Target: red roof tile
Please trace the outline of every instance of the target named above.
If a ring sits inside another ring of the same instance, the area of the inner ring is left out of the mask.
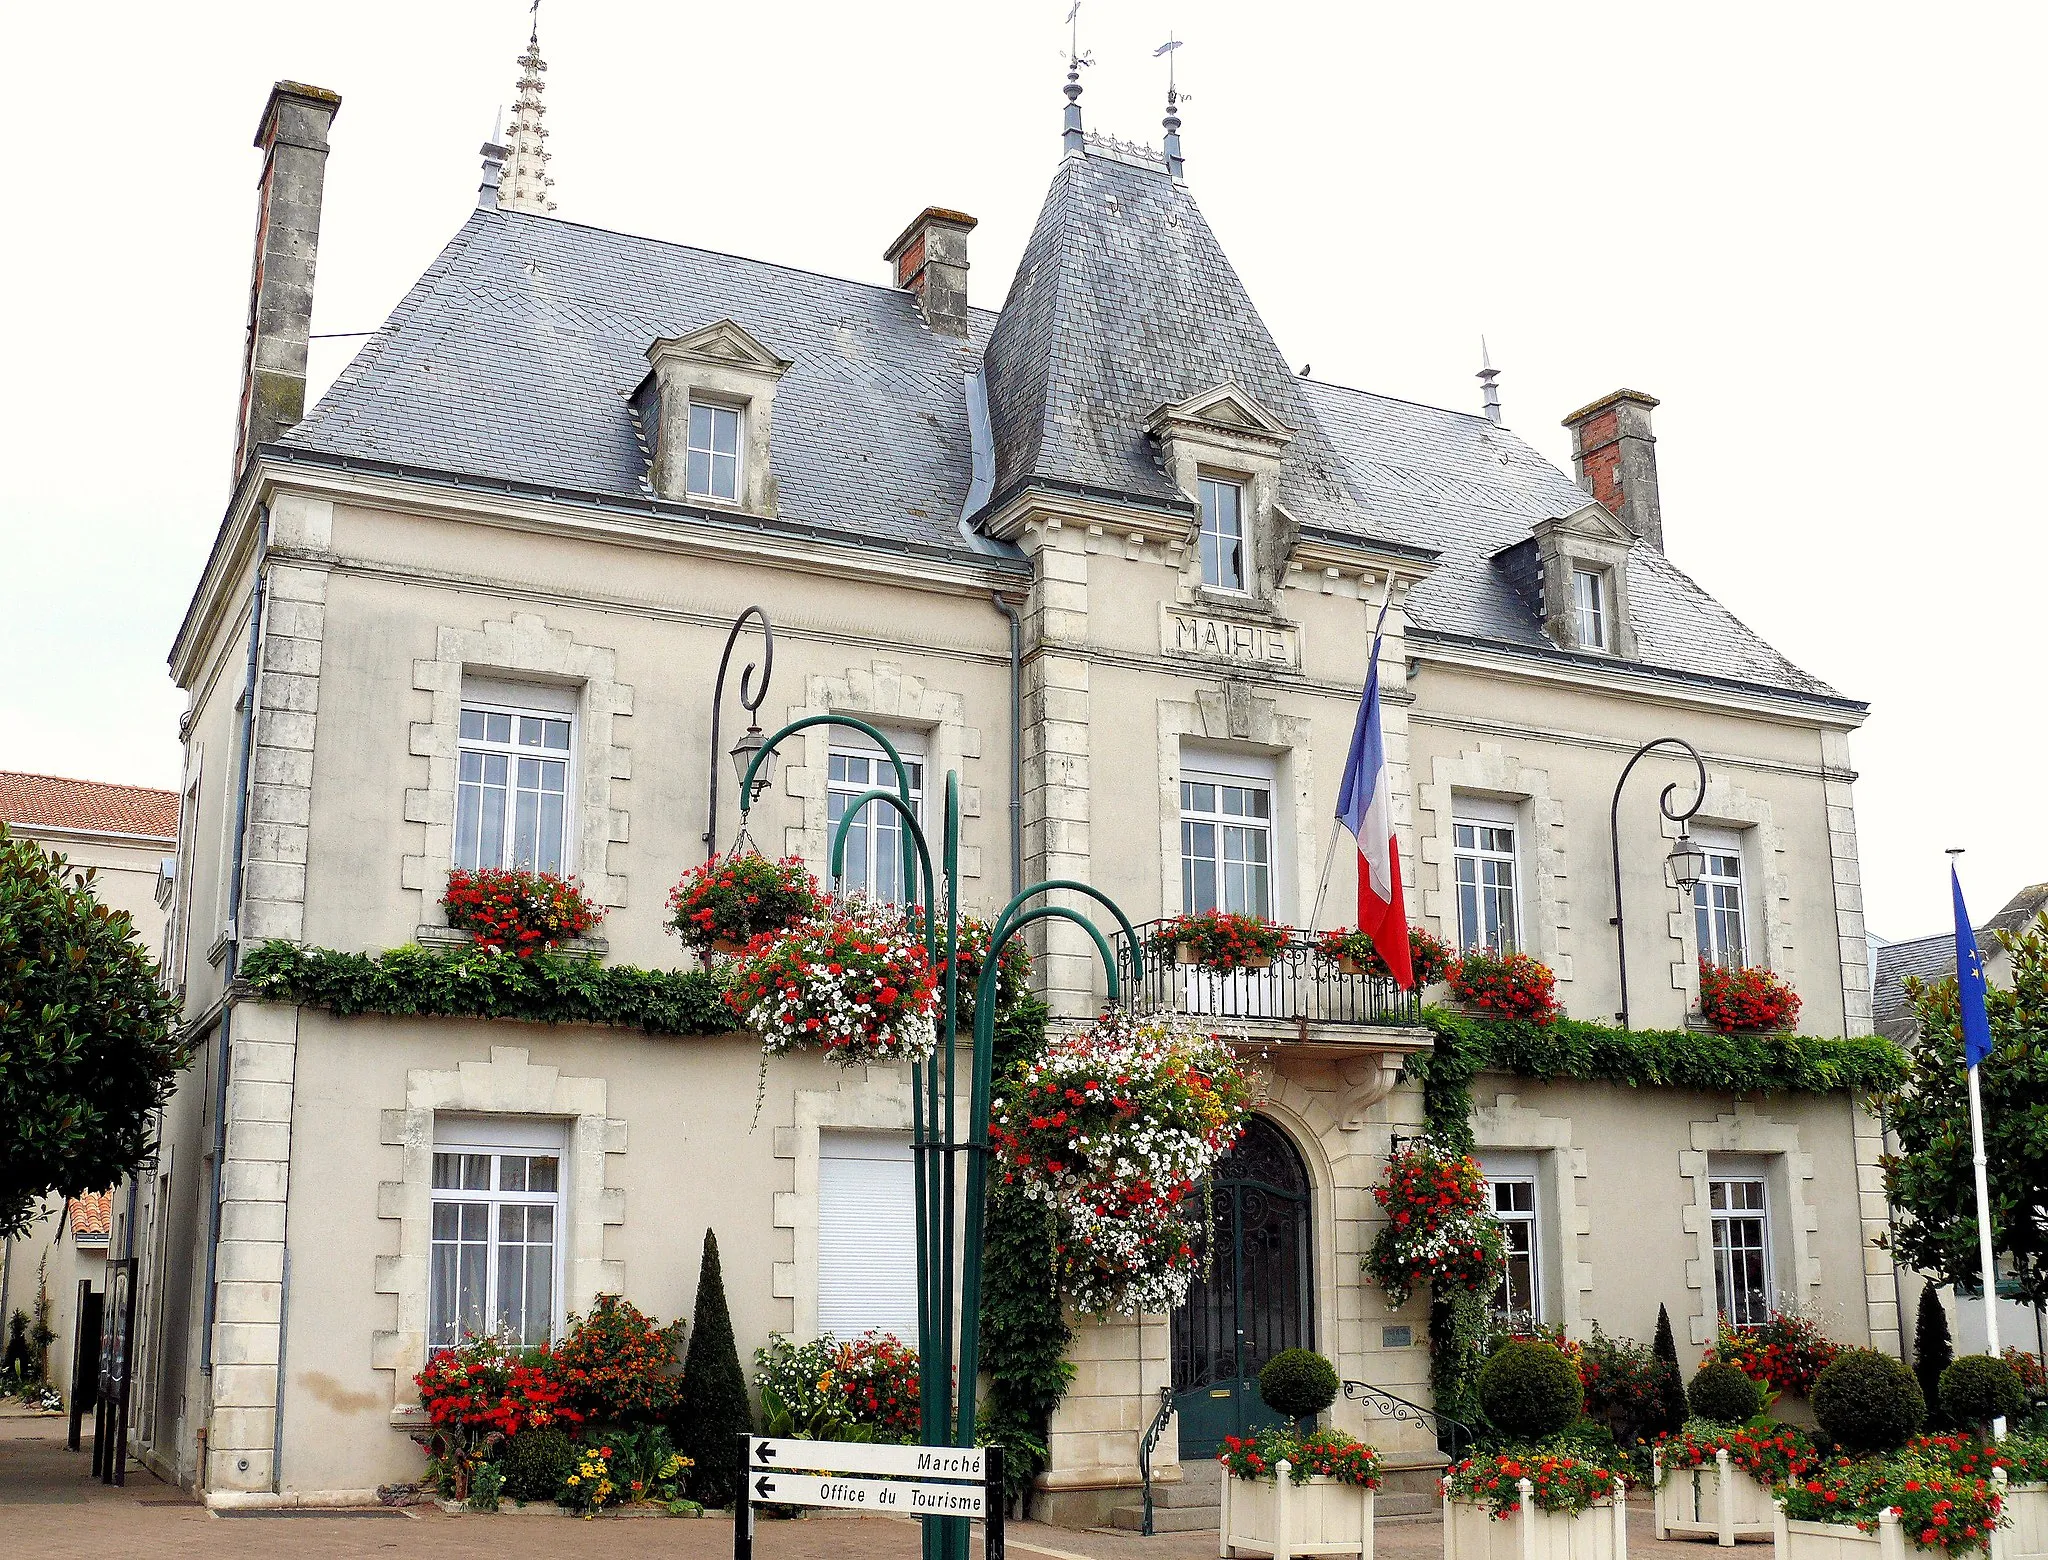
[[[87,1244],[104,1243],[111,1235],[112,1192],[103,1192],[74,1197],[69,1200],[70,1220],[74,1240]]]
[[[41,827],[122,834],[172,842],[177,834],[178,796],[172,791],[14,772],[0,771],[0,820],[29,829]]]

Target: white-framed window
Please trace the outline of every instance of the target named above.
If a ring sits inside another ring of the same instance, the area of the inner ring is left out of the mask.
[[[453,866],[466,869],[511,868],[565,875],[570,871],[570,813],[574,692],[564,689],[466,683],[460,718]]]
[[[1609,615],[1606,579],[1603,572],[1595,569],[1575,568],[1573,572],[1573,590],[1577,641],[1581,648],[1603,650],[1610,649],[1608,630]]]
[[[1705,854],[1705,870],[1694,889],[1695,926],[1698,952],[1702,958],[1726,968],[1735,968],[1747,963],[1745,892],[1740,836],[1732,831],[1701,830],[1694,837]]]
[[[545,1344],[555,1337],[560,1311],[564,1159],[562,1130],[553,1122],[438,1121],[432,1158],[428,1343],[430,1352],[455,1347],[466,1337],[495,1334],[516,1345]]]
[[[1273,787],[1269,781],[1243,776],[1183,772],[1180,784],[1180,818],[1183,913],[1193,914],[1214,910],[1265,917],[1273,914]]]
[[[1710,1174],[1709,1192],[1717,1306],[1721,1317],[1733,1327],[1744,1328],[1760,1326],[1770,1320],[1772,1295],[1768,1185],[1760,1174]]]
[[[691,400],[689,411],[686,490],[689,496],[707,498],[722,502],[737,502],[740,490],[741,466],[740,442],[742,413],[738,407],[718,403]]]
[[[902,817],[896,809],[877,801],[860,810],[847,834],[844,886],[848,892],[860,892],[884,903],[905,903]],[[835,732],[829,760],[827,847],[846,811],[865,792],[878,788],[896,791],[896,773],[886,754],[877,748],[839,744],[866,740],[851,731]],[[890,736],[909,771],[912,810],[923,825],[924,761],[902,737]],[[912,884],[911,896],[921,892],[921,884]]]
[[[1526,1317],[1532,1322],[1542,1322],[1542,1280],[1537,1222],[1538,1186],[1534,1174],[1491,1175],[1489,1185],[1493,1210],[1505,1233],[1506,1258],[1501,1282],[1492,1299],[1492,1310],[1500,1316]]]
[[[1200,553],[1203,584],[1214,588],[1240,592],[1246,589],[1243,513],[1244,487],[1240,483],[1218,478],[1202,477],[1197,480],[1201,520]]]
[[[901,1134],[827,1130],[819,1137],[818,1264],[818,1329],[846,1340],[872,1328],[891,1333],[909,1343],[917,1339],[914,1176],[911,1143]]]
[[[1513,804],[1463,797],[1457,799],[1453,825],[1453,863],[1457,900],[1457,927],[1460,950],[1489,949],[1506,953],[1520,947],[1519,880],[1517,865],[1516,815]]]

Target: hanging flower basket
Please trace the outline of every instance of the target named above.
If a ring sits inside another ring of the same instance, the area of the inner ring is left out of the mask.
[[[751,852],[703,864],[687,872],[668,897],[668,926],[689,946],[700,952],[735,953],[756,935],[783,931],[818,914],[824,901],[813,876],[796,858],[774,861]]]
[[[1387,1217],[1364,1260],[1364,1271],[1380,1285],[1392,1305],[1402,1305],[1418,1288],[1457,1289],[1489,1293],[1497,1286],[1505,1260],[1505,1235],[1491,1208],[1485,1178],[1477,1161],[1426,1137],[1412,1140],[1389,1156],[1384,1179],[1374,1190],[1374,1198]]]
[[[1553,971],[1525,953],[1511,952],[1503,954],[1477,949],[1458,959],[1450,968],[1446,978],[1452,995],[1468,1008],[1489,1016],[1526,1020],[1541,1025],[1550,1023],[1558,1014]]]
[[[1184,1299],[1198,1264],[1199,1208],[1189,1206],[1198,1185],[1237,1139],[1258,1093],[1254,1076],[1220,1039],[1167,1012],[1134,1016],[1119,1008],[1088,1028],[1059,1035],[1014,1080],[991,1114],[990,1139],[1002,1177],[1048,1208],[1056,1221],[1060,1286],[1071,1303],[1084,1312],[1129,1314],[1170,1309]]]
[[[1184,965],[1198,965],[1221,973],[1267,968],[1285,951],[1291,936],[1289,929],[1260,917],[1217,911],[1176,916],[1160,923],[1147,939],[1148,950]]]
[[[1801,1006],[1800,996],[1767,969],[1752,967],[1725,968],[1704,958],[1699,961],[1700,1014],[1722,1032],[1789,1030],[1795,1026]]]
[[[956,945],[960,967],[957,982],[959,1022],[963,1032],[973,1023],[975,998],[985,965],[992,929],[988,922],[974,916],[963,916],[959,922]],[[1027,989],[1032,969],[1031,957],[1021,938],[1007,940],[998,958],[997,1005],[999,1013]],[[947,964],[941,957],[937,971],[942,987]]]
[[[1318,956],[1346,975],[1387,979],[1393,976],[1365,931],[1344,928],[1319,933],[1315,946]],[[1423,928],[1411,925],[1408,930],[1411,968],[1417,990],[1443,981],[1454,959],[1448,945]]]
[[[758,935],[732,963],[726,1002],[761,1038],[765,1055],[814,1047],[843,1066],[921,1061],[935,1049],[939,995],[933,967],[922,942],[899,911],[859,899],[830,902],[825,914],[776,934]]]
[[[451,926],[470,931],[478,945],[522,958],[587,934],[603,914],[588,902],[578,882],[551,874],[508,869],[456,869],[451,870],[441,904]]]

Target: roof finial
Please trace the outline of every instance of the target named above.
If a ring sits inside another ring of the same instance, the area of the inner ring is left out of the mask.
[[[1176,63],[1173,56],[1183,43],[1170,33],[1169,40],[1154,50],[1154,57],[1166,56],[1169,60],[1169,87],[1165,117],[1162,122],[1166,133],[1162,147],[1170,178],[1178,184],[1184,179],[1184,163],[1179,133],[1181,122],[1178,105],[1191,99],[1192,94],[1179,94],[1177,87]]]
[[[499,185],[498,204],[503,209],[535,214],[551,213],[556,206],[547,193],[554,181],[546,172],[549,158],[545,143],[548,132],[544,125],[545,106],[540,99],[545,85],[541,78],[547,68],[538,48],[537,16],[540,0],[532,0],[532,25],[527,48],[517,61],[521,69],[508,146],[509,157]]]
[[[1078,14],[1082,0],[1074,0],[1066,19],[1070,27],[1067,80],[1063,90],[1067,103],[1064,113],[1063,136],[1063,155],[1082,155],[1085,150],[1085,137],[1079,104],[1082,88],[1080,84],[1080,69],[1093,64],[1093,53],[1082,54],[1078,46]]]
[[[1492,366],[1485,339],[1482,334],[1482,367],[1476,375],[1482,385],[1485,415],[1490,423],[1497,427],[1503,426],[1503,415],[1497,383],[1499,371]]]

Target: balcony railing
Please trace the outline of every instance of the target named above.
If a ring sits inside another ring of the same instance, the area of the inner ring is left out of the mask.
[[[1148,944],[1164,921],[1139,924],[1137,934],[1145,946],[1143,976],[1134,979],[1129,941],[1120,931],[1114,936],[1125,996],[1141,1008],[1165,1008],[1203,1017],[1242,1022],[1259,1027],[1293,1026],[1305,1032],[1307,1026],[1401,1026],[1419,1023],[1420,999],[1387,977],[1348,973],[1319,954],[1310,935],[1295,931],[1269,967],[1224,973],[1201,966],[1177,964],[1172,947],[1154,951]]]

